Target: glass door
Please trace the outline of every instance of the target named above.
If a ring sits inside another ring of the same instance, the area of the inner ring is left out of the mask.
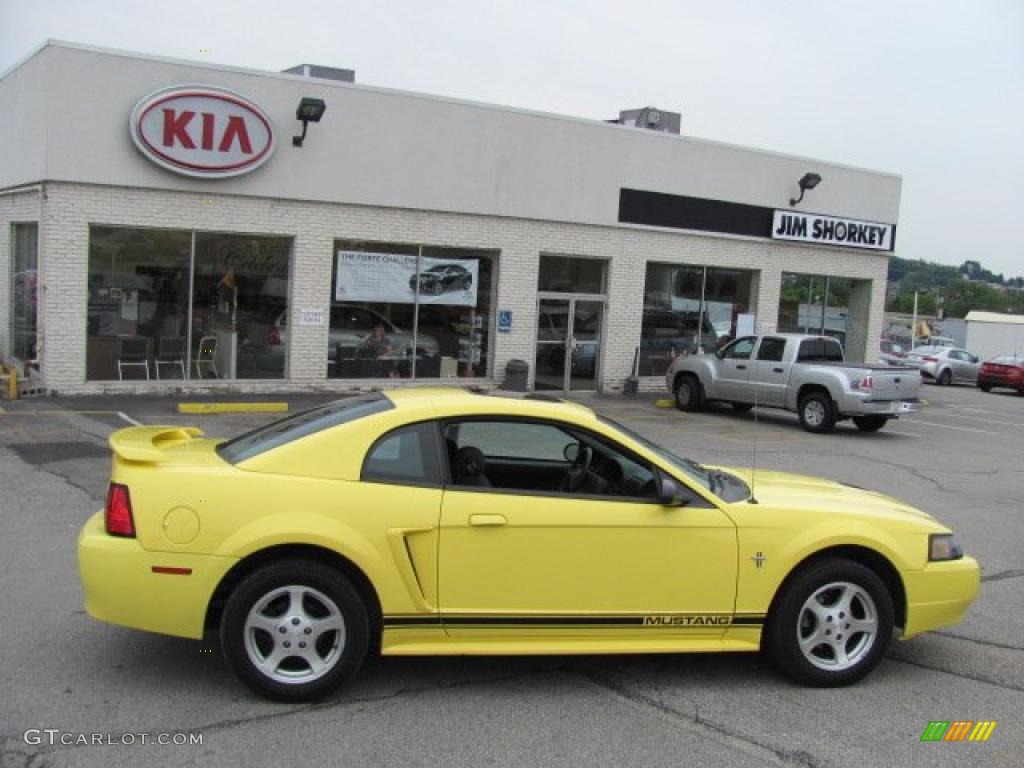
[[[601,328],[603,317],[603,302],[590,300],[579,300],[573,299],[572,304],[569,351],[570,364],[568,367],[567,390],[596,390]]]
[[[540,299],[538,306],[538,330],[535,363],[535,391],[596,390],[603,311],[603,301],[579,299]]]
[[[535,363],[535,376],[534,389],[540,391],[563,390],[567,389],[567,378],[566,361],[569,337],[569,323],[572,300],[566,299],[540,299],[538,306],[538,324]]]

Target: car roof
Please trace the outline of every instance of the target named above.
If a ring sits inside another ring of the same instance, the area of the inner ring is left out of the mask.
[[[596,420],[596,415],[593,410],[581,404],[541,394],[495,393],[458,387],[417,387],[392,389],[381,392],[400,410],[405,409],[432,408],[439,417],[469,415],[523,416],[581,421]]]

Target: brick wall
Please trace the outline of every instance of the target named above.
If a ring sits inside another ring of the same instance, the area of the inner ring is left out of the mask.
[[[48,183],[45,210],[42,263],[46,288],[43,303],[47,332],[42,371],[48,388],[62,392],[151,391],[158,385],[132,382],[85,382],[88,233],[90,224],[175,228],[285,236],[294,238],[290,307],[293,314],[303,308],[325,308],[330,305],[333,243],[338,238],[499,250],[496,309],[513,310],[512,332],[493,334],[493,379],[500,384],[506,362],[516,357],[529,361],[532,370],[536,320],[536,287],[541,252],[609,259],[608,298],[600,375],[608,392],[619,390],[632,365],[633,351],[639,341],[646,262],[655,261],[753,269],[758,271],[757,318],[766,331],[775,328],[782,271],[837,275],[872,281],[866,349],[876,350],[881,326],[887,262],[887,255],[732,237],[677,233],[632,226],[592,226],[484,216],[219,195],[214,186],[204,194],[74,184]],[[316,388],[347,388],[352,382],[326,379],[327,327],[302,326],[289,322],[288,380],[188,383],[189,390],[227,388],[246,391]],[[658,377],[642,382],[649,390],[663,385]],[[181,381],[163,387],[182,387]]]

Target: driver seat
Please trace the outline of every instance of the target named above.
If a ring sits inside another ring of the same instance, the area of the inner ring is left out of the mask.
[[[452,471],[454,483],[461,486],[480,487],[492,487],[484,472],[486,465],[486,458],[481,450],[473,446],[464,446],[458,449],[452,462]]]

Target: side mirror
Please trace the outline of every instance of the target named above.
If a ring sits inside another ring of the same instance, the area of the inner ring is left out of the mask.
[[[685,506],[689,501],[685,496],[679,483],[672,477],[657,469],[657,493],[658,501],[662,506],[671,507]]]

